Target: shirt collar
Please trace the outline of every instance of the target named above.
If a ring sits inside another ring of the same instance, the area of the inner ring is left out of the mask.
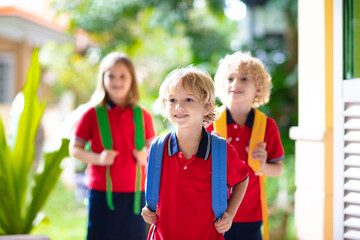
[[[108,111],[109,110],[117,106],[116,105],[113,101],[112,101],[109,99],[107,99],[106,103],[106,107]]]
[[[199,157],[205,160],[208,160],[211,150],[211,138],[210,133],[203,128],[200,143],[195,157]],[[178,152],[180,152],[178,146],[176,134],[176,132],[172,132],[170,135],[168,142],[168,156],[171,156]]]
[[[107,98],[106,102],[105,106],[106,104],[106,109],[109,110],[114,109],[112,108],[119,107],[121,110],[121,107],[117,106],[112,100],[108,99]],[[130,105],[129,105],[130,107],[132,106]],[[128,107],[124,108],[127,109],[127,108]]]
[[[245,125],[246,125],[252,128],[253,126],[255,114],[255,111],[252,107],[251,109],[246,120]],[[227,124],[234,123],[236,123],[233,119],[229,110],[227,106],[226,109],[226,114],[227,120]]]

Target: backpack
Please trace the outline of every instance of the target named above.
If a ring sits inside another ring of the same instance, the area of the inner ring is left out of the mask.
[[[265,185],[266,175],[260,172],[260,161],[253,159],[250,154],[259,142],[263,142],[265,134],[266,128],[266,115],[257,109],[255,109],[255,117],[253,126],[249,145],[248,164],[254,171],[254,172],[259,174],[260,193],[262,212],[262,218],[264,229],[263,236],[264,234],[264,240],[268,240],[269,238],[268,222],[267,207],[267,202],[265,189]],[[222,137],[227,138],[227,125],[226,112],[226,108],[224,105],[219,109],[221,114],[218,120],[214,121],[214,130],[219,133]]]
[[[95,108],[101,139],[104,149],[108,150],[113,148],[113,145],[111,133],[106,107],[97,105]],[[138,105],[132,108],[134,116],[135,132],[135,146],[137,150],[141,150],[145,145],[145,138],[142,111]],[[141,178],[141,169],[140,165],[137,165],[136,176],[135,190],[134,197],[134,203],[133,210],[134,214],[140,214],[141,196],[140,188]],[[112,186],[110,172],[110,166],[106,166],[106,198],[107,204],[110,210],[115,210],[112,197]]]
[[[225,139],[216,136],[212,134],[211,134],[212,169],[211,180],[212,206],[216,219],[221,217],[227,208],[227,195],[228,191],[227,184],[227,143]],[[171,133],[157,137],[153,142],[150,149],[149,155],[146,184],[145,197],[146,202],[149,209],[154,212],[156,209],[159,198],[159,193],[161,174],[163,154],[165,143]]]

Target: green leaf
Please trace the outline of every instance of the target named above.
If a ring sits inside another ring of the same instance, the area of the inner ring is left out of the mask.
[[[0,229],[4,230],[9,229],[9,225],[14,219],[11,215],[11,211],[12,209],[10,204],[12,201],[13,194],[11,196],[12,180],[10,177],[10,169],[9,162],[11,162],[11,155],[10,150],[6,142],[5,134],[3,124],[0,116],[0,184],[0,224]],[[8,193],[10,189],[10,194]]]
[[[8,146],[6,141],[3,123],[1,117],[0,118],[0,180],[2,179],[6,179],[9,172],[10,171],[9,166],[9,159],[11,155],[10,154],[10,150]]]
[[[28,183],[28,173],[30,170],[34,160],[35,150],[35,138],[37,130],[39,126],[42,115],[45,108],[45,103],[40,104],[37,94],[37,90],[39,86],[40,76],[40,67],[38,59],[38,48],[33,53],[30,66],[27,75],[26,83],[22,92],[24,96],[24,106],[23,111],[20,117],[19,122],[15,145],[13,153],[14,179],[14,187],[16,194],[16,199],[14,199],[17,205],[15,214],[22,217],[21,209],[24,209],[26,190]]]
[[[26,225],[27,227],[26,231],[30,231],[33,226],[33,222],[37,214],[43,206],[48,198],[49,194],[54,187],[61,173],[62,169],[60,168],[60,164],[63,158],[69,156],[68,148],[69,146],[69,139],[62,139],[62,144],[59,150],[54,152],[48,153],[43,157],[45,162],[43,171],[35,176],[35,183],[34,187],[32,191],[32,200],[28,209],[29,209],[25,218]]]

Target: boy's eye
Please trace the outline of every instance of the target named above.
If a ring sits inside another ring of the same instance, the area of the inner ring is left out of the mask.
[[[192,102],[194,100],[190,98],[186,98],[185,101],[186,102]]]
[[[228,77],[228,81],[231,82],[235,79],[232,77]]]
[[[247,81],[249,79],[245,77],[243,77],[242,76],[241,81]]]
[[[126,76],[123,74],[121,74],[120,77],[122,79],[124,79]]]
[[[172,103],[175,102],[175,99],[171,98],[167,100],[169,101],[168,102]]]

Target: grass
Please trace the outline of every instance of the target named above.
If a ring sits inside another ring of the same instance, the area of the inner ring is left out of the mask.
[[[52,240],[65,240],[84,239],[86,238],[87,216],[87,208],[82,204],[77,202],[73,189],[66,188],[64,184],[60,181],[58,181],[57,185],[51,194],[46,204],[42,210],[42,211],[47,217],[30,233],[36,235],[46,235]]]

